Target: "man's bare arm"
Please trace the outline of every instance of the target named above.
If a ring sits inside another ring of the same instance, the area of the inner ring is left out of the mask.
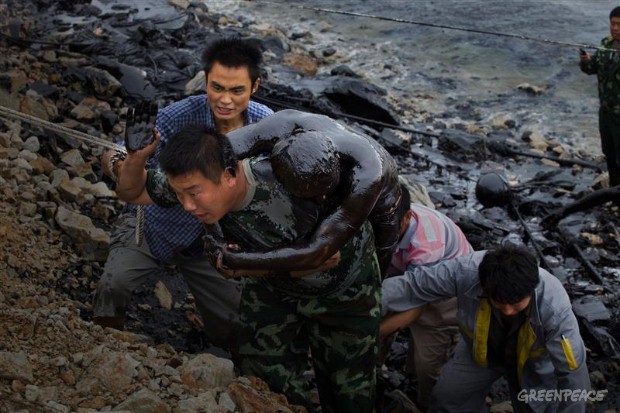
[[[380,325],[380,337],[385,337],[400,329],[404,328],[417,320],[424,310],[426,306],[423,306],[415,308],[402,312],[396,313],[391,314],[384,318]]]

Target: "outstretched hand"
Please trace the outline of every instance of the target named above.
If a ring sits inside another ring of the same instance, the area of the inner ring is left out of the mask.
[[[127,118],[125,132],[125,144],[126,148],[129,153],[137,151],[142,149],[153,143],[155,139],[155,122],[159,106],[156,102],[142,101],[137,105],[128,109],[127,114]]]

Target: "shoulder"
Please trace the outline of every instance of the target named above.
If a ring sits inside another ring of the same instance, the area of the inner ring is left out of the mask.
[[[451,274],[457,277],[459,283],[468,284],[477,284],[479,281],[478,272],[478,268],[483,258],[486,251],[478,251],[468,255],[446,260],[444,260],[429,267],[419,267],[435,273]]]
[[[167,106],[159,110],[158,116],[162,115],[167,116],[176,116],[183,113],[193,111],[197,108],[209,108],[206,104],[206,95],[198,95],[190,96],[184,99],[174,102]]]
[[[536,289],[539,300],[542,305],[542,309],[548,309],[571,308],[571,304],[569,296],[561,282],[554,276],[547,271],[541,268],[539,271],[540,282]]]
[[[260,154],[260,155],[244,160],[244,165],[247,165],[248,170],[252,175],[256,181],[256,183],[262,186],[273,186],[279,184],[279,181],[276,180],[274,176],[271,164],[270,159],[266,154]]]
[[[572,309],[572,305],[569,297],[562,283],[554,276],[543,269],[539,269],[540,281],[536,289],[536,296],[538,315],[542,324],[546,328],[552,328],[563,323],[569,317],[574,317]]]
[[[250,101],[248,108],[248,115],[252,123],[271,115],[274,114],[274,111],[265,105],[258,103],[254,101]]]
[[[438,211],[430,208],[423,205],[414,203],[412,201],[411,205],[411,209],[416,216],[423,217],[427,219],[439,219],[442,214]]]
[[[255,189],[255,193],[252,204],[254,208],[267,204],[271,206],[278,205],[277,209],[281,211],[290,208],[291,200],[287,192],[279,181],[275,177],[272,170],[270,158],[265,153],[254,157],[243,160],[244,164],[247,168],[247,172],[251,175],[251,183]]]

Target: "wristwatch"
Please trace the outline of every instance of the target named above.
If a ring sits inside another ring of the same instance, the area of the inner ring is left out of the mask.
[[[125,159],[127,155],[125,152],[119,151],[115,151],[115,153],[109,158],[108,163],[109,177],[115,182],[117,181],[117,177],[114,171],[114,167],[117,161]]]

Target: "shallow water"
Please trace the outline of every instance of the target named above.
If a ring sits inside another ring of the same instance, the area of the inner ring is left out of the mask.
[[[471,102],[471,107],[479,109],[479,118],[484,121],[498,114],[506,114],[517,121],[518,133],[528,130],[535,130],[564,141],[591,154],[599,154],[596,78],[582,73],[578,67],[578,46],[560,45],[551,42],[597,45],[608,32],[608,16],[611,6],[609,2],[580,0],[507,2],[496,0],[385,0],[380,2],[368,0],[307,0],[300,2],[277,0],[269,1],[218,0],[206,2],[210,10],[261,23],[266,22],[276,25],[289,35],[311,30],[314,40],[306,46],[320,55],[326,47],[337,49],[337,59],[331,58],[321,70],[327,72],[334,66],[343,62],[397,96],[416,99],[423,109],[438,114],[453,111],[456,105]],[[535,41],[506,36],[483,34],[416,24],[410,22],[465,28],[545,40]],[[401,22],[311,10],[312,7],[405,20]],[[535,96],[516,89],[523,82],[547,89],[542,95]]]

